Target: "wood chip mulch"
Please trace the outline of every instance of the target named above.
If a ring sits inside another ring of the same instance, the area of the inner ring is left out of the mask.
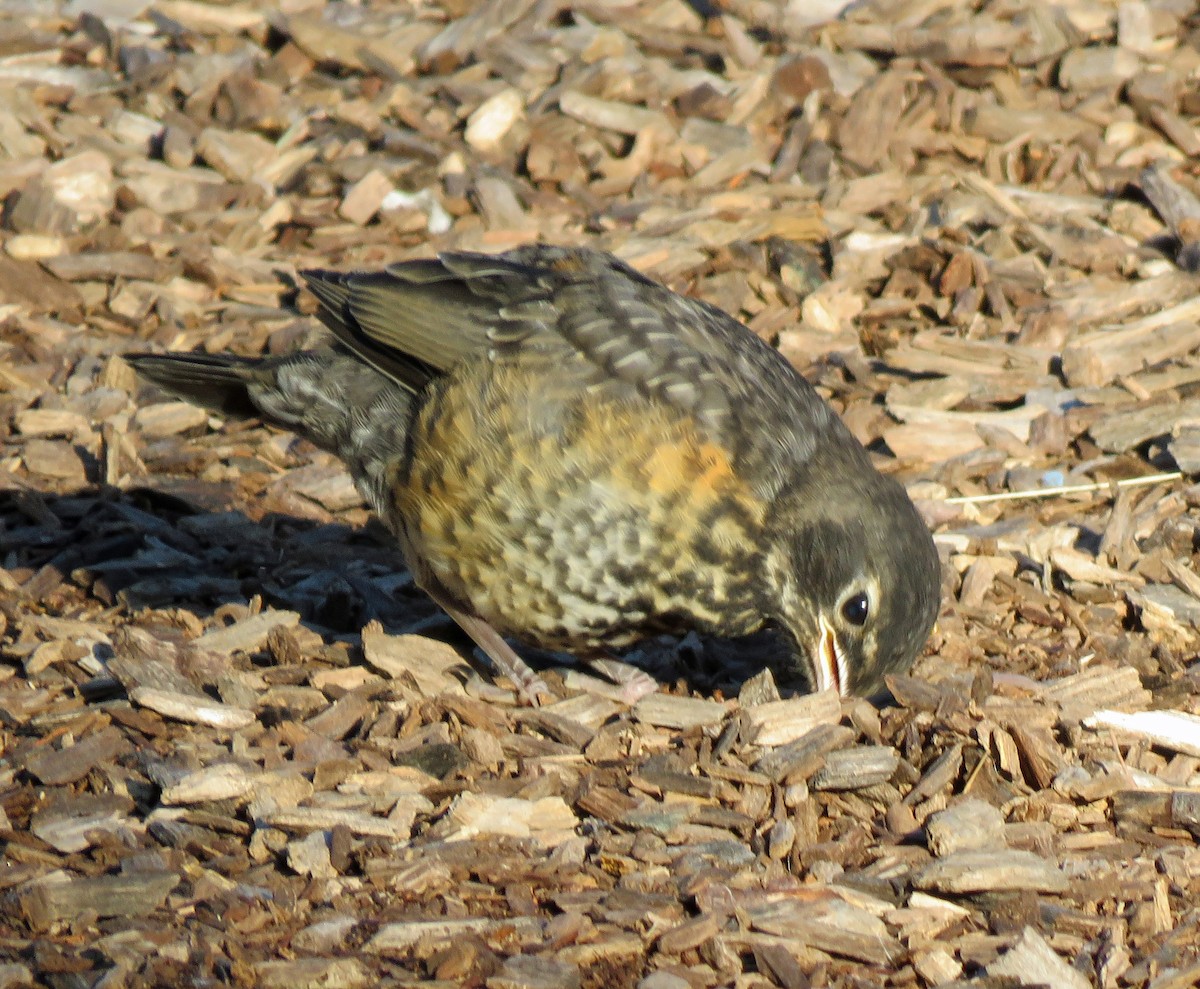
[[[207,3],[194,0],[9,0],[0,14],[0,987],[309,986],[623,987],[1026,986],[1182,989],[1200,981],[1200,153],[1200,16],[1193,0],[807,2],[662,0]],[[642,657],[663,688],[628,708],[609,684],[568,666],[545,674],[561,700],[523,709],[415,587],[336,461],[289,435],[216,418],[139,384],[120,353],[142,348],[286,352],[318,337],[294,271],[307,266],[371,267],[448,248],[501,250],[538,239],[608,248],[650,275],[735,313],[803,370],[926,511],[946,560],[946,605],[925,654],[884,705],[783,691],[739,649],[691,640]]]

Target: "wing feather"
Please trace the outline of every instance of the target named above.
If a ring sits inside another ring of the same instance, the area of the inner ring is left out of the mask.
[[[766,464],[778,459],[780,470],[766,469],[761,476],[784,478],[788,465],[806,461],[823,435],[841,425],[812,389],[776,351],[715,306],[681,296],[648,279],[609,254],[589,250],[533,245],[496,255],[449,251],[434,259],[398,263],[372,273],[303,272],[306,281],[321,303],[320,317],[344,346],[414,391],[462,361],[478,358],[502,362],[538,351],[569,388],[606,390],[668,404],[693,417],[713,440]]]

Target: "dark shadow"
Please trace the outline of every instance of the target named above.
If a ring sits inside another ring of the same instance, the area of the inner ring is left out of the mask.
[[[181,480],[175,493],[148,486],[125,491],[95,487],[57,496],[15,489],[0,491],[0,565],[20,579],[25,593],[2,609],[35,606],[52,610],[54,594],[43,601],[41,591],[65,584],[102,607],[120,608],[134,624],[149,609],[165,612],[178,608],[204,618],[230,605],[245,605],[257,594],[265,607],[298,612],[302,624],[329,644],[339,639],[355,640],[366,622],[377,619],[389,633],[418,633],[447,641],[469,658],[473,645],[413,582],[385,529],[376,520],[361,528],[273,513],[256,519],[230,507],[239,501],[233,486]],[[804,689],[801,681],[786,682],[787,648],[773,632],[739,640],[689,639],[647,642],[624,656],[662,682],[680,681],[703,694],[735,695],[744,681],[772,664],[782,688]],[[522,649],[534,667],[562,666],[568,658]],[[64,616],[79,608],[79,600],[62,602]],[[473,663],[488,676],[484,659]]]
[[[21,491],[0,491],[0,540],[6,568],[40,571],[47,567],[106,606],[123,606],[131,615],[148,608],[185,607],[203,617],[228,604],[244,604],[258,594],[266,606],[297,611],[308,626],[323,636],[355,634],[372,618],[392,627],[427,621],[437,610],[413,584],[399,556],[373,536],[374,525],[359,529],[273,513],[254,521],[239,510],[208,507],[193,500],[149,488],[86,490],[58,496]],[[219,504],[220,486],[206,485],[203,501]],[[230,488],[226,505],[237,500]]]

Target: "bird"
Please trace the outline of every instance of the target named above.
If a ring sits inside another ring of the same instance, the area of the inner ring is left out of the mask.
[[[676,293],[602,250],[537,243],[494,254],[454,250],[369,271],[302,270],[331,340],[315,349],[258,358],[208,353],[126,354],[138,374],[174,395],[226,416],[252,417],[297,433],[343,459],[363,497],[393,535],[415,580],[532,704],[551,692],[510,643],[599,661],[661,636],[705,635],[735,639],[771,629],[786,641],[775,675],[845,696],[878,694],[888,674],[908,672],[926,641],[940,606],[940,561],[930,532],[902,485],[877,470],[868,452],[813,387],[777,350],[719,307]]]

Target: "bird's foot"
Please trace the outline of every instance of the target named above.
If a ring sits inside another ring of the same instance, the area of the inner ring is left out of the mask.
[[[623,704],[633,705],[642,698],[656,691],[659,686],[658,682],[646,672],[635,666],[609,657],[602,657],[587,660],[587,666],[604,676],[621,688],[619,698]]]
[[[515,651],[501,635],[487,622],[477,616],[462,611],[438,597],[434,599],[488,657],[500,673],[512,680],[521,699],[530,706],[538,706],[545,700],[555,700],[554,695],[542,679]]]

